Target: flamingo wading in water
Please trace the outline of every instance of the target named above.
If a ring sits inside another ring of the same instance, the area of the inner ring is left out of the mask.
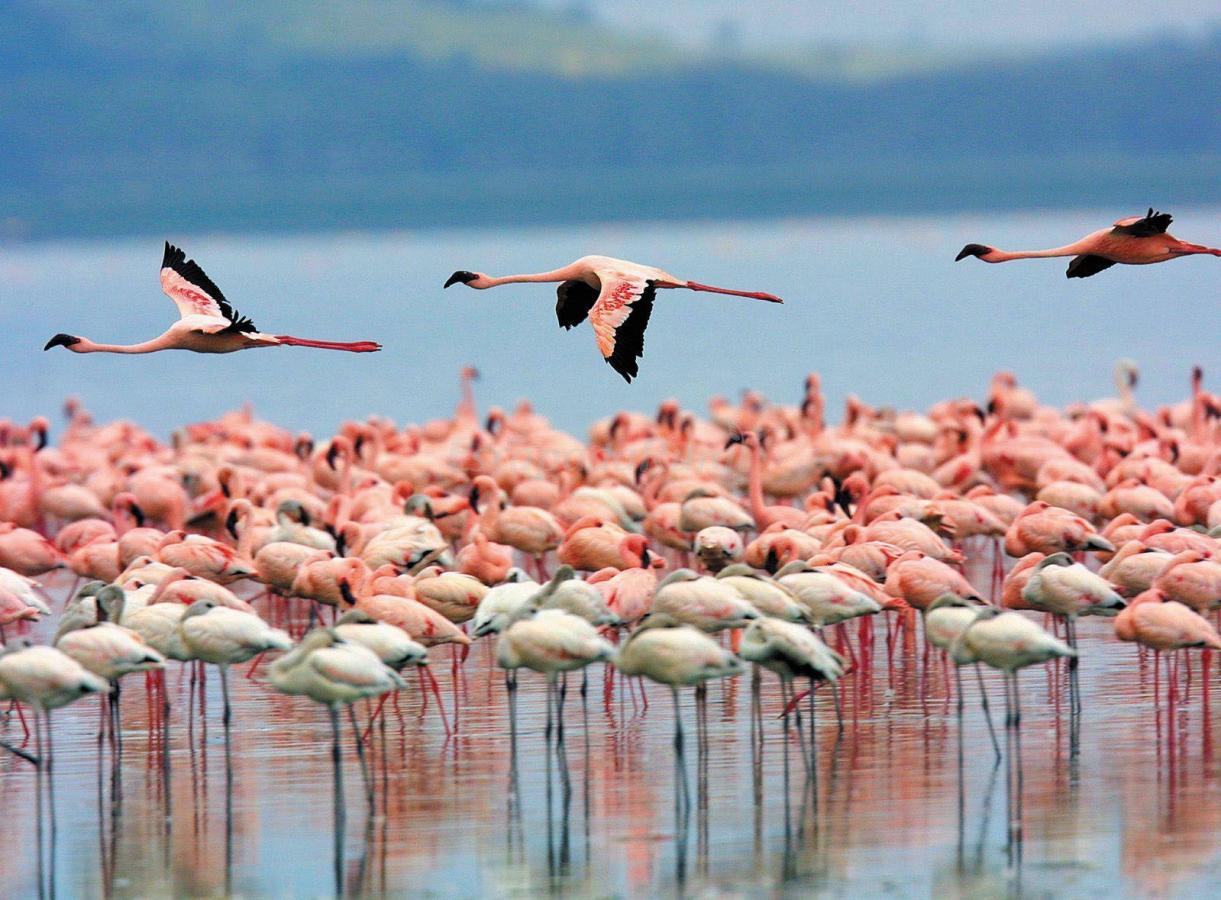
[[[971,255],[989,263],[997,263],[1017,259],[1073,256],[1066,272],[1067,278],[1087,278],[1118,263],[1140,265],[1162,262],[1188,255],[1205,254],[1221,256],[1221,250],[1179,240],[1167,232],[1173,216],[1149,209],[1145,216],[1134,216],[1118,220],[1112,227],[1099,230],[1087,235],[1075,242],[1061,247],[1044,250],[1011,252],[976,243],[967,244],[956,257],[957,262]]]
[[[445,282],[445,288],[460,282],[479,290],[510,283],[558,283],[556,313],[560,325],[568,331],[588,318],[593,329],[599,349],[608,363],[629,383],[638,375],[638,360],[643,354],[644,338],[657,288],[678,288],[738,296],[778,303],[784,302],[773,294],[732,290],[679,279],[661,269],[603,256],[585,256],[566,266],[549,272],[495,277],[463,270],[455,271]]]
[[[140,343],[128,345],[102,344],[82,337],[61,333],[55,335],[44,345],[44,351],[60,345],[76,353],[104,353],[140,354],[176,349],[205,353],[228,353],[246,349],[275,346],[298,346],[355,352],[373,352],[381,349],[380,344],[371,341],[336,342],[307,339],[286,335],[272,335],[259,332],[250,318],[240,314],[226,299],[220,290],[194,260],[188,260],[184,251],[166,242],[160,278],[163,291],[173,300],[179,311],[181,319],[157,337]]]

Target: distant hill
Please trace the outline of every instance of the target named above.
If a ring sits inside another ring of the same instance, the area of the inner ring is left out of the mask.
[[[1003,205],[1112,204],[1128,207],[1221,202],[1221,32],[1199,42],[1163,42],[937,66],[926,59],[878,69],[880,77],[838,77],[834,68],[800,70],[749,59],[715,60],[617,36],[580,17],[459,2],[275,4],[113,2],[95,5],[16,0],[0,20],[0,236],[14,237],[214,229],[299,229],[615,218],[924,210]]]

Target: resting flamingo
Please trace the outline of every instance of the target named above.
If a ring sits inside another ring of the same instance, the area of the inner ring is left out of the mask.
[[[1181,241],[1167,232],[1173,216],[1149,209],[1145,216],[1134,216],[1118,220],[1112,227],[1095,231],[1068,245],[1046,250],[1012,252],[974,243],[967,244],[956,257],[957,262],[971,255],[989,263],[996,263],[1023,258],[1074,257],[1066,270],[1067,278],[1087,278],[1117,263],[1139,265],[1162,262],[1188,255],[1205,254],[1221,256],[1221,249]]]
[[[60,345],[76,353],[96,353],[143,354],[173,349],[188,350],[201,353],[228,353],[246,349],[274,346],[298,346],[355,352],[375,352],[382,347],[373,341],[336,342],[305,339],[287,335],[274,335],[258,332],[252,320],[238,312],[194,260],[188,260],[184,251],[166,242],[160,276],[163,291],[173,300],[179,311],[181,319],[157,337],[140,343],[128,345],[102,344],[83,337],[62,333],[55,334],[44,346],[44,351]]]
[[[644,335],[651,313],[656,290],[662,288],[679,288],[738,296],[778,303],[784,302],[772,294],[732,290],[679,279],[661,269],[603,256],[585,256],[566,266],[549,272],[495,277],[463,270],[455,271],[445,282],[445,288],[459,282],[480,290],[510,283],[558,283],[556,312],[559,325],[570,330],[588,318],[594,331],[598,347],[606,361],[629,383],[638,375],[638,359],[643,356]]]

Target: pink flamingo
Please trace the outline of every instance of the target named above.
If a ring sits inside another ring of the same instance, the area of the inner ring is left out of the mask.
[[[762,530],[775,523],[780,523],[789,528],[800,528],[808,517],[806,511],[790,506],[765,506],[762,484],[762,449],[758,435],[754,431],[731,435],[725,446],[726,451],[735,444],[742,443],[748,448],[750,455],[748,494],[751,513],[758,529]]]
[[[979,244],[967,244],[956,257],[957,262],[971,255],[989,263],[995,263],[1024,258],[1074,257],[1066,271],[1067,278],[1087,278],[1117,263],[1139,265],[1163,262],[1189,255],[1206,254],[1221,256],[1221,250],[1179,240],[1167,232],[1173,216],[1149,209],[1145,216],[1134,216],[1119,220],[1111,227],[1096,231],[1071,244],[1047,250],[1009,252]]]
[[[179,311],[180,320],[156,338],[133,345],[103,344],[81,337],[58,332],[45,344],[44,351],[60,345],[76,353],[104,352],[126,354],[141,354],[173,349],[188,350],[201,353],[228,353],[246,349],[274,346],[298,346],[355,352],[373,352],[381,349],[381,345],[371,341],[341,342],[311,340],[285,335],[272,335],[258,332],[253,322],[231,306],[219,289],[195,262],[186,258],[185,252],[166,242],[160,278],[163,291],[173,300]]]
[[[678,279],[660,269],[602,256],[585,256],[562,268],[544,273],[491,277],[485,274],[461,270],[454,272],[445,283],[446,288],[459,282],[480,290],[510,283],[559,283],[556,311],[559,324],[566,329],[574,328],[588,317],[600,351],[611,367],[630,383],[638,373],[637,361],[643,354],[644,336],[657,289],[679,288],[738,296],[778,303],[784,302],[772,294],[731,290]]]

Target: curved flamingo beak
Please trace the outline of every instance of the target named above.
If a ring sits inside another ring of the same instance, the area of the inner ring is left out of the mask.
[[[956,263],[969,256],[982,257],[988,253],[992,252],[994,248],[975,243],[969,243],[959,252],[955,259]]]
[[[71,347],[81,341],[81,338],[63,333],[58,333],[48,340],[44,347],[44,352],[56,346]]]
[[[447,288],[456,283],[461,283],[466,284],[476,279],[478,276],[474,273],[464,270],[457,270],[444,283],[443,288]]]
[[[724,449],[727,450],[734,445],[742,443],[745,441],[745,437],[743,433],[736,433],[729,438],[726,443]]]
[[[339,587],[343,600],[350,605],[356,605],[356,600],[351,591],[350,585],[346,579],[339,579]]]
[[[226,529],[235,540],[241,540],[237,531],[238,516],[236,509],[230,511],[226,519],[225,525]]]

